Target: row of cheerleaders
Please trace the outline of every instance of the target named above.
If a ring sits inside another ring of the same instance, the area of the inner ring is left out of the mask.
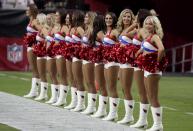
[[[24,96],[29,98],[37,96],[34,100],[42,100],[47,99],[47,93],[48,85],[45,73],[46,67],[54,73],[50,73],[51,81],[51,96],[50,100],[45,102],[57,106],[59,106],[66,104],[66,99],[69,89],[71,89],[71,101],[69,105],[64,107],[66,109],[99,118],[109,121],[115,120],[118,118],[117,111],[118,111],[119,99],[116,86],[118,77],[123,88],[124,93],[125,117],[116,123],[124,124],[129,123],[131,128],[142,128],[146,129],[148,125],[147,118],[148,109],[150,104],[154,123],[152,127],[148,131],[163,131],[162,118],[162,108],[159,103],[158,96],[158,83],[161,76],[168,63],[164,53],[164,48],[161,40],[163,36],[163,34],[160,22],[157,16],[151,14],[150,10],[141,9],[135,18],[131,10],[125,8],[121,13],[117,22],[115,13],[109,12],[104,15],[99,14],[98,15],[94,12],[87,12],[84,16],[81,11],[73,11],[65,12],[65,15],[60,12],[56,12],[56,14],[49,14],[46,16],[44,22],[44,15],[40,14],[34,19],[30,18],[30,23],[27,27],[27,33],[24,39],[25,44],[28,48],[28,53],[31,53],[38,58],[29,63],[37,63],[37,67],[39,74],[39,78],[32,78],[32,86],[29,94]],[[135,103],[132,97],[131,86],[134,74],[138,87],[140,98],[140,105],[139,120],[134,124],[130,124],[134,121],[133,112]],[[99,102],[98,109],[96,108],[97,94],[97,90],[100,90],[99,97]],[[85,94],[87,90],[88,104],[85,109]],[[63,82],[56,81],[58,73],[60,78],[65,77]],[[27,13],[29,17],[32,15],[30,8],[29,8]],[[109,98],[109,111],[107,114],[106,110]],[[40,90],[39,97],[37,88],[40,84]],[[43,64],[43,68],[38,68],[46,61],[47,65]],[[71,74],[70,82],[68,82],[70,73]],[[54,21],[54,25],[52,27],[52,18]],[[84,83],[86,83],[87,89],[86,91]],[[61,25],[62,18],[64,22]],[[43,71],[45,75],[41,75]],[[56,64],[62,62],[62,64]]]

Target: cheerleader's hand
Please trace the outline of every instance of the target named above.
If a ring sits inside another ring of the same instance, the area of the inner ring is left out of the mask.
[[[138,50],[136,54],[135,53],[135,58],[136,58],[142,53],[142,49]]]

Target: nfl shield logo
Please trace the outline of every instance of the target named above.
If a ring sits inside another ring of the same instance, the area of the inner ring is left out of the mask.
[[[8,61],[15,63],[14,64],[23,60],[23,46],[22,45],[18,45],[15,43],[11,45],[8,45],[7,48],[7,57]]]

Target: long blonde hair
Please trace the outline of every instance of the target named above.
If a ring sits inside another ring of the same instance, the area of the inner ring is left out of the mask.
[[[135,18],[133,13],[132,10],[128,9],[124,9],[120,14],[118,20],[117,25],[117,29],[120,33],[122,31],[124,27],[123,22],[123,17],[126,13],[130,13],[131,17],[131,23],[129,24],[132,24],[134,20],[134,18]]]
[[[89,24],[87,28],[89,32],[90,30],[90,34],[91,33],[93,29],[92,30],[93,26],[94,18],[98,15],[94,12],[90,11],[85,14],[88,14],[89,18]]]
[[[53,28],[55,22],[55,18],[53,13],[51,13],[46,15],[48,16],[46,17],[50,16],[51,21],[49,26],[48,21],[46,18],[46,25],[44,25],[48,28]]]
[[[156,34],[161,38],[159,39],[162,39],[164,34],[163,35],[163,30],[161,24],[161,23],[157,16],[149,16],[144,20],[143,27],[148,19],[152,22],[154,26],[154,30]]]
[[[47,24],[46,23],[46,15],[43,13],[39,13],[41,14],[38,14],[36,18],[40,24],[41,25]]]

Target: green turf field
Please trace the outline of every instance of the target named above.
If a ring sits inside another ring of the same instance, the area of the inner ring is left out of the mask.
[[[18,131],[18,130],[12,127],[8,126],[4,124],[1,124],[0,122],[0,131]]]
[[[193,77],[164,77],[161,79],[160,88],[160,100],[163,107],[164,105],[164,115],[163,117],[164,131],[193,131]],[[31,82],[29,80],[31,79],[31,75],[30,73],[20,72],[0,72],[0,91],[6,92],[20,96],[22,96],[28,92],[29,91]],[[121,119],[124,115],[124,110],[123,101],[120,102],[119,111],[119,119]],[[139,101],[137,92],[135,84],[133,84],[133,90],[132,88],[133,95],[136,101]],[[134,113],[135,121],[138,118],[139,104],[135,104],[135,108]],[[122,91],[119,84],[118,82],[119,91],[119,95],[122,99],[123,97]],[[149,126],[153,125],[152,124],[151,112],[149,112]],[[0,125],[0,130],[3,129],[6,131],[13,130],[11,129],[5,129],[1,127],[4,125]],[[68,96],[68,101],[70,100],[70,96]]]

